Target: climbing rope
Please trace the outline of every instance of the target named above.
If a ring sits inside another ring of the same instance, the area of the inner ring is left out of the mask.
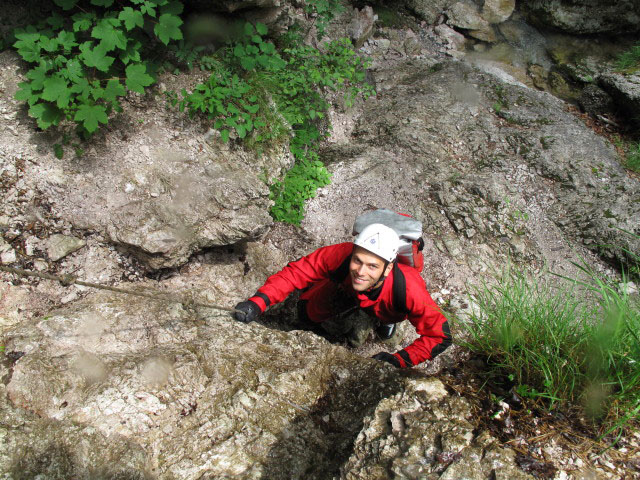
[[[186,308],[200,307],[223,310],[230,312],[236,312],[236,309],[207,303],[197,302],[190,298],[178,297],[169,293],[149,289],[145,292],[128,289],[119,288],[106,285],[79,280],[75,277],[71,275],[65,275],[59,276],[45,273],[37,272],[0,265],[0,271],[2,271],[26,277],[33,277],[50,280],[57,281],[65,286],[69,286],[73,284],[125,294],[143,297],[175,303],[181,304]]]

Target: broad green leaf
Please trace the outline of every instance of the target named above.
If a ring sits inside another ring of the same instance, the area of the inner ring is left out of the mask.
[[[89,83],[85,77],[80,78],[71,86],[70,91],[76,94],[80,99],[87,100],[89,96],[91,89]]]
[[[31,88],[31,82],[25,82],[27,81],[17,84],[21,88],[15,93],[14,98],[22,101],[30,101],[35,95]]]
[[[161,7],[161,13],[164,14],[180,15],[183,11],[183,6],[182,2],[178,1],[171,1]]]
[[[67,81],[58,74],[45,79],[43,83],[43,87],[42,98],[49,101],[57,101],[60,96],[64,94],[67,90]]]
[[[48,128],[52,125],[57,125],[63,117],[63,113],[59,108],[52,104],[48,103],[38,103],[29,108],[29,115],[36,119],[38,126],[43,130]]]
[[[257,32],[261,35],[263,36],[267,34],[268,32],[268,28],[262,23],[258,22],[255,27]]]
[[[144,88],[154,83],[154,78],[147,74],[147,70],[145,65],[141,63],[136,64],[132,64],[127,67],[125,71],[126,75],[126,84],[129,89],[140,94],[144,94]]]
[[[154,32],[161,42],[167,45],[172,40],[179,40],[183,38],[180,26],[183,22],[179,17],[169,14],[162,14],[159,18],[157,23],[154,28]]]
[[[136,27],[142,27],[144,24],[144,20],[142,12],[134,10],[130,7],[125,7],[120,13],[118,18],[123,21],[127,30],[131,30]]]
[[[112,103],[117,97],[126,95],[126,91],[125,87],[121,84],[119,80],[115,79],[111,79],[107,82],[107,86],[104,90],[104,99]]]
[[[57,38],[58,42],[63,49],[67,52],[71,50],[74,47],[78,45],[75,41],[76,38],[72,31],[70,32],[63,30],[59,32],[59,33]]]
[[[116,58],[106,55],[107,52],[105,46],[101,44],[94,48],[90,48],[90,42],[86,42],[79,47],[82,53],[80,57],[87,66],[96,68],[103,72],[107,72],[109,68]]]
[[[54,52],[58,49],[59,45],[58,39],[54,38],[50,38],[43,36],[42,35],[40,42],[42,49],[48,52]]]
[[[131,62],[137,63],[141,61],[140,52],[141,47],[142,49],[142,44],[136,40],[130,40],[127,44],[126,48],[120,53],[119,58],[125,65]]]
[[[253,105],[246,105],[246,110],[252,114],[256,114],[257,113],[259,109],[259,105],[255,104]]]
[[[126,38],[123,32],[116,28],[120,22],[119,20],[112,18],[106,18],[99,21],[97,25],[93,28],[91,33],[92,37],[96,38],[101,40],[100,44],[104,46],[106,52],[113,50],[116,47],[120,49],[126,48]]]
[[[42,48],[40,42],[41,35],[38,33],[28,33],[19,33],[15,35],[18,40],[13,45],[17,50],[20,56],[25,60],[29,62],[38,62],[41,57],[41,52]]]
[[[246,56],[244,47],[241,45],[236,45],[233,50],[233,52],[234,56],[238,57],[242,57]]]
[[[227,141],[228,143],[230,132],[228,129],[224,129],[220,131],[221,137],[221,138],[225,144]]]
[[[69,10],[75,6],[78,2],[78,0],[53,0],[55,4],[62,8],[64,10]]]
[[[258,44],[262,43],[262,38],[258,35],[252,35],[251,38],[253,42]]]
[[[31,86],[32,90],[39,90],[43,88],[43,84],[47,76],[46,74],[49,69],[45,66],[41,64],[37,67],[30,70],[26,75],[31,81]]]
[[[235,128],[239,138],[245,138],[246,134],[246,129],[244,125],[237,125]]]
[[[64,155],[64,151],[62,145],[57,143],[55,144],[54,145],[54,152],[55,156],[59,159],[62,159]]]
[[[110,7],[114,2],[114,0],[91,0],[91,4],[97,6]]]
[[[247,22],[244,26],[244,31],[245,35],[250,36],[254,34],[255,32],[255,30],[252,24]]]
[[[271,54],[275,53],[275,46],[270,42],[264,42],[260,44],[260,49],[263,53],[267,54]]]
[[[73,26],[73,32],[79,32],[88,30],[94,23],[96,19],[95,14],[84,12],[73,15],[71,18],[74,21]]]
[[[147,0],[145,0],[142,5],[141,7],[141,11],[143,14],[147,14],[155,18],[156,14],[155,5],[151,2]]]
[[[61,75],[66,78],[72,82],[75,82],[76,80],[84,75],[80,61],[75,58],[67,60],[66,67],[60,70]]]
[[[96,132],[99,123],[106,124],[108,120],[106,113],[105,107],[98,105],[92,105],[84,104],[80,105],[74,117],[74,120],[79,123],[81,122],[83,127],[90,133]]]
[[[255,59],[254,59],[250,57],[241,57],[240,62],[242,66],[245,70],[253,70],[255,67],[256,63]]]

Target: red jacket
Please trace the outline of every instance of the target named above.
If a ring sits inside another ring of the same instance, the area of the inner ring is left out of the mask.
[[[256,303],[263,312],[269,305],[280,303],[294,290],[310,287],[300,298],[307,299],[332,296],[332,292],[338,288],[355,298],[355,302],[370,315],[379,319],[383,324],[396,323],[408,318],[420,336],[411,345],[394,354],[403,367],[415,365],[432,358],[446,348],[451,342],[447,320],[431,297],[420,274],[412,267],[398,263],[385,280],[378,295],[373,300],[364,292],[360,293],[353,290],[350,275],[340,281],[341,287],[329,278],[353,252],[353,243],[347,242],[323,247],[300,259],[290,263],[279,272],[269,277],[265,283],[250,300]],[[392,303],[395,268],[401,269],[406,281],[406,305],[409,315],[395,311]],[[322,322],[335,313],[329,308],[322,308],[322,303],[314,302],[318,305],[307,312],[313,321]]]

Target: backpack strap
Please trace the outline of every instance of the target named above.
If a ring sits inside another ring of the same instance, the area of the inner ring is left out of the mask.
[[[349,267],[351,259],[351,254],[349,254],[342,263],[336,270],[329,272],[329,279],[336,283],[341,283],[345,280],[349,273]]]
[[[398,311],[399,313],[408,314],[409,312],[406,305],[406,278],[396,262],[393,268],[393,281],[392,302],[394,310]]]

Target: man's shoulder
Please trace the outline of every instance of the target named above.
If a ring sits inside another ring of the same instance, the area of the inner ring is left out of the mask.
[[[419,272],[413,267],[409,265],[403,264],[398,262],[396,266],[398,267],[404,276],[407,286],[412,285],[416,285],[425,288],[425,283]]]

